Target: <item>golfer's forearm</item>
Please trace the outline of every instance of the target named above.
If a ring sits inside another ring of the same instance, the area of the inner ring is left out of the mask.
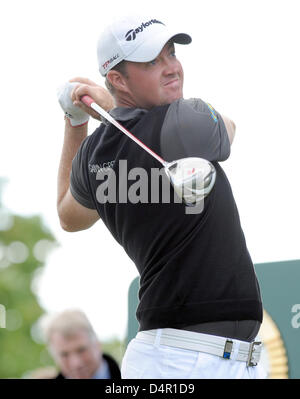
[[[58,171],[57,200],[57,206],[58,208],[68,189],[70,184],[70,174],[72,165],[72,161],[76,154],[78,149],[85,138],[86,138],[88,129],[86,124],[83,126],[74,128],[70,124],[68,120],[66,120],[65,125],[65,130],[63,147],[60,162]]]

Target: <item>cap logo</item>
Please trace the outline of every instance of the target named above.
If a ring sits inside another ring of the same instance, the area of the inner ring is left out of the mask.
[[[141,32],[145,29],[153,24],[159,23],[164,25],[163,23],[155,19],[153,19],[149,21],[144,23],[144,22],[138,27],[134,29],[129,30],[125,35],[126,42],[127,41],[132,41],[136,39],[136,35]]]
[[[103,69],[105,69],[114,61],[118,58],[119,58],[119,54],[117,54],[115,55],[108,60],[102,65]]]
[[[135,40],[136,38],[136,34],[135,30],[132,29],[128,31],[125,36],[127,42],[128,41]]]

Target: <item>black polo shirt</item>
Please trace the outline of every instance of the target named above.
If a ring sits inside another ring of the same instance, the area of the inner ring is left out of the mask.
[[[70,188],[75,199],[85,207],[96,209],[111,233],[135,264],[140,274],[139,304],[137,314],[141,330],[169,327],[177,328],[205,322],[235,320],[253,320],[262,321],[262,307],[258,283],[242,229],[237,208],[229,182],[219,162],[227,159],[230,153],[230,145],[224,122],[216,110],[199,99],[177,101],[169,105],[153,108],[149,111],[136,109],[114,109],[113,115],[139,139],[168,161],[191,156],[205,158],[214,164],[217,174],[215,186],[205,201],[203,211],[196,214],[188,214],[185,204],[177,200],[170,186],[170,201],[165,203],[160,195],[152,197],[152,170],[162,168],[160,163],[113,126],[103,124],[91,135],[85,139],[73,161]],[[167,180],[162,173],[161,185]],[[124,192],[128,192],[128,197],[124,199]],[[134,202],[127,200],[134,198]]]

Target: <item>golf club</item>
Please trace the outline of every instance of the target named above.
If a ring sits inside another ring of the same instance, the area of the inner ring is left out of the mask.
[[[190,157],[177,160],[171,162],[167,162],[137,138],[97,104],[95,102],[90,96],[86,95],[81,97],[82,102],[91,108],[116,127],[146,151],[163,165],[165,172],[172,184],[176,193],[184,202],[187,206],[194,206],[205,198],[211,191],[214,185],[216,178],[216,171],[212,163],[202,158],[194,157]]]

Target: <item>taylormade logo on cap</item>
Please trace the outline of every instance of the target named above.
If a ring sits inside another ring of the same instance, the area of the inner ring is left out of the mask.
[[[136,40],[136,35],[141,32],[148,27],[153,24],[157,24],[156,23],[164,25],[164,24],[156,19],[151,19],[151,20],[145,23],[143,22],[138,28],[132,29],[127,32],[125,36],[126,41]]]
[[[114,21],[104,30],[98,41],[97,51],[99,68],[101,75],[106,76],[108,72],[123,60],[131,62],[148,62],[157,57],[160,52],[168,40],[172,39],[174,43],[187,44],[191,43],[191,37],[187,34],[181,32],[176,29],[170,29],[161,21],[151,16],[135,16],[131,15]]]

